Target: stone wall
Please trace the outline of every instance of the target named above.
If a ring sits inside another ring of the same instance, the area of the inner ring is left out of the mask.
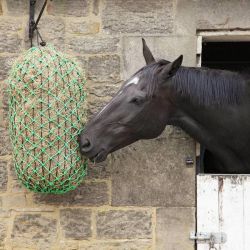
[[[7,127],[8,99],[5,80],[13,60],[29,45],[27,38],[28,0],[0,0],[0,173],[0,249],[82,249],[100,250],[119,249],[194,250],[194,244],[188,239],[190,231],[195,229],[195,166],[187,167],[185,161],[187,156],[195,158],[195,143],[181,130],[168,126],[162,136],[154,140],[136,143],[111,155],[105,163],[90,166],[88,176],[82,185],[76,190],[65,195],[47,195],[35,194],[24,189],[17,180],[11,159],[11,149]],[[249,28],[250,21],[248,13],[249,1],[229,1],[147,0],[54,0],[48,4],[40,25],[40,32],[46,41],[54,44],[57,48],[75,56],[86,71],[89,107],[88,112],[89,117],[111,98],[120,86],[121,82],[143,65],[141,38],[143,36],[157,58],[173,59],[181,54],[184,54],[184,65],[192,66],[196,65],[196,29],[220,29]],[[244,17],[244,22],[239,21],[238,16]],[[44,1],[39,0],[39,7]]]

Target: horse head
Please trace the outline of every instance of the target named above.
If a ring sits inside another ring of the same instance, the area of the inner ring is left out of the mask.
[[[178,57],[175,61],[171,62],[165,60],[155,61],[154,57],[143,39],[143,54],[146,62],[146,66],[142,68],[129,78],[122,86],[118,92],[105,107],[95,115],[86,125],[84,130],[79,137],[80,149],[81,153],[93,161],[98,162],[105,160],[108,154],[126,146],[140,139],[149,139],[154,138],[161,134],[168,122],[168,120],[175,108],[173,104],[173,97],[170,87],[172,78],[178,70],[182,62],[182,55]]]

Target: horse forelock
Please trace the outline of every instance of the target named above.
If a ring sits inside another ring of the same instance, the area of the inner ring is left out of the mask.
[[[161,68],[170,62],[162,59],[154,63],[147,65],[134,74],[137,75],[139,75],[139,77],[144,78],[144,81],[141,81],[141,88],[142,88],[147,92],[147,96],[150,97],[152,97],[159,86],[160,79],[159,75]]]

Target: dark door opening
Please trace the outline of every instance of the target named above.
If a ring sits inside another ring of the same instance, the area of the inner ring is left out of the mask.
[[[250,68],[250,42],[202,42],[202,60],[201,66],[215,69],[219,69],[235,71],[243,71]],[[212,173],[217,174],[210,169],[214,168],[211,165],[212,154],[202,145],[201,146],[200,157],[198,163],[198,173]]]

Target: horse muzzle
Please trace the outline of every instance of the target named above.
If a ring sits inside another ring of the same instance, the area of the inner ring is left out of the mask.
[[[98,150],[99,149],[95,149],[94,145],[91,139],[85,135],[81,135],[80,137],[79,135],[79,142],[80,150],[81,154],[85,156],[91,160],[93,162],[97,162],[95,163],[101,162],[105,160],[106,160],[108,153],[106,150],[102,149]]]

